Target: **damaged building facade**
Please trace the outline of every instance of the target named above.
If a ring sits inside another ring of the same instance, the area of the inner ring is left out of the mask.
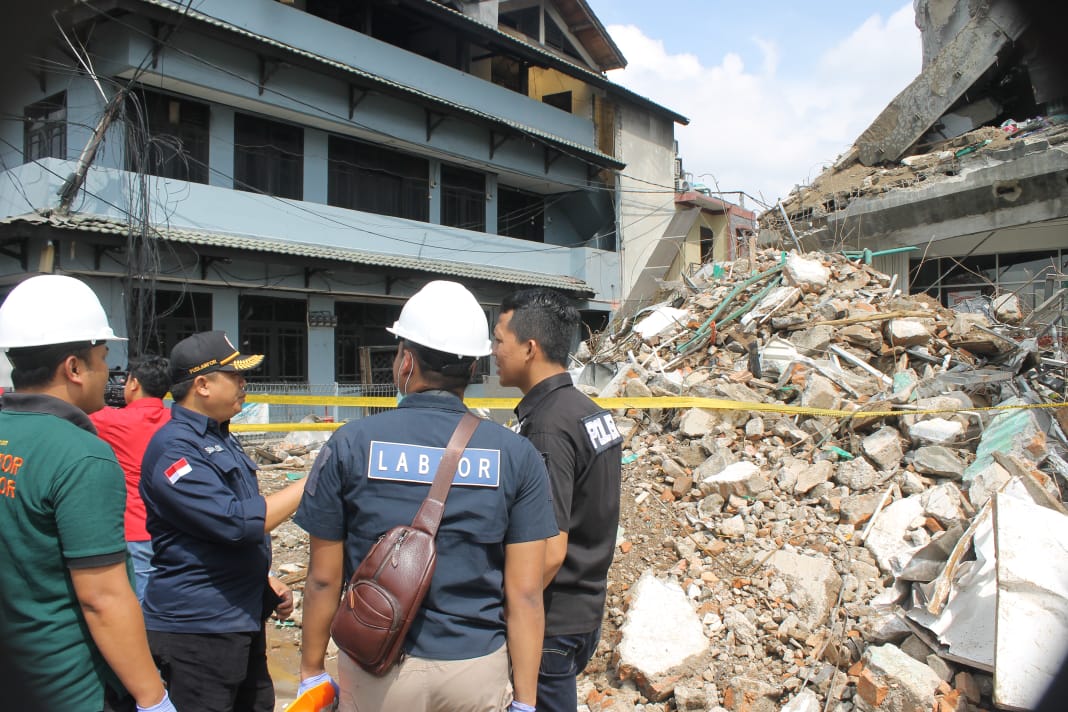
[[[404,300],[431,278],[455,279],[469,286],[489,312],[511,290],[524,286],[555,287],[574,297],[589,325],[597,328],[628,293],[642,253],[627,248],[633,236],[664,229],[672,215],[645,211],[635,198],[651,184],[673,189],[676,160],[674,125],[687,119],[609,81],[604,74],[626,61],[584,0],[441,2],[430,0],[209,0],[192,4],[169,0],[109,0],[69,5],[38,55],[27,58],[5,98],[6,113],[24,118],[0,126],[0,149],[5,175],[0,181],[0,280],[6,290],[30,273],[57,272],[83,277],[98,292],[118,332],[130,335],[133,349],[166,352],[180,337],[197,330],[225,329],[250,351],[270,354],[258,379],[272,383],[388,382],[392,350],[383,328],[394,321]],[[121,346],[111,360],[126,363]]]
[[[1025,309],[1038,309],[1060,293],[1068,267],[1068,127],[1068,81],[1041,15],[1029,15],[1029,4],[1002,0],[917,0],[916,22],[922,31],[923,67],[920,75],[894,99],[856,141],[852,149],[810,185],[797,188],[783,203],[789,223],[775,210],[763,216],[764,239],[791,244],[791,229],[808,245],[831,249],[873,250],[877,267],[898,276],[898,284],[912,293],[926,292],[949,307],[972,297],[1018,294]]]

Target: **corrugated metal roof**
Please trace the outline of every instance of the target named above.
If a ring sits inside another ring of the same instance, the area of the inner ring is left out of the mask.
[[[182,14],[215,27],[231,32],[332,67],[374,83],[388,87],[434,104],[447,107],[456,112],[476,117],[490,123],[507,126],[515,130],[578,153],[604,166],[619,169],[625,167],[625,163],[603,152],[537,128],[453,102],[443,98],[323,56],[276,40],[267,36],[258,34],[190,8],[180,7],[169,0],[136,0],[136,1]]]
[[[159,238],[173,242],[329,260],[380,267],[414,270],[428,273],[517,285],[547,287],[587,295],[594,295],[594,290],[585,282],[574,277],[510,269],[481,264],[381,253],[308,243],[300,243],[253,236],[156,225],[152,230]],[[126,236],[130,227],[123,221],[95,215],[47,216],[32,213],[24,215],[0,219],[0,225],[32,225],[118,236]]]

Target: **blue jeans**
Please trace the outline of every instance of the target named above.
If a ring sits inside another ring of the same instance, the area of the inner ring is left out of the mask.
[[[156,569],[150,564],[153,553],[151,541],[127,541],[127,549],[132,561],[134,570],[134,589],[139,603],[143,603],[145,587],[150,573]]]
[[[600,627],[590,633],[549,636],[544,639],[543,651],[539,673],[536,706],[539,712],[575,712],[577,705],[577,695],[576,680],[578,674],[583,671],[596,650],[600,637]]]

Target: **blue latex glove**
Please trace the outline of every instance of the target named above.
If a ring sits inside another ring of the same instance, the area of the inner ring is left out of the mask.
[[[298,697],[307,691],[325,682],[329,682],[334,689],[335,697],[339,696],[340,692],[337,683],[332,679],[328,673],[324,672],[315,676],[307,678],[301,681],[298,688]]]
[[[156,705],[149,707],[145,707],[137,706],[137,711],[140,712],[178,712],[177,711],[170,699],[166,689],[163,699]]]
[[[536,708],[533,706],[514,700],[513,700],[508,708],[508,712],[536,712]]]

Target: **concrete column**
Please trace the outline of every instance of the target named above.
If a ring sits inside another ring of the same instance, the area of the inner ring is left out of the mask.
[[[324,204],[328,203],[328,136],[325,132],[315,129],[305,127],[304,132],[303,189],[303,200],[316,203]]]
[[[428,223],[440,225],[442,218],[441,161],[430,159],[429,162],[429,202]]]
[[[487,174],[485,177],[485,233],[490,234],[498,234],[499,197],[498,186],[498,178],[496,174]]]
[[[234,162],[234,110],[218,104],[211,106],[210,123],[209,152],[209,185],[227,188],[233,188]]]
[[[331,327],[308,327],[308,337],[307,341],[308,379],[310,384],[319,384],[335,382],[335,329]],[[308,312],[325,311],[334,312],[335,301],[331,296],[313,294],[308,295]]]
[[[240,336],[239,321],[238,294],[236,290],[218,290],[212,292],[212,330],[221,330],[226,332],[232,342],[240,349]]]

